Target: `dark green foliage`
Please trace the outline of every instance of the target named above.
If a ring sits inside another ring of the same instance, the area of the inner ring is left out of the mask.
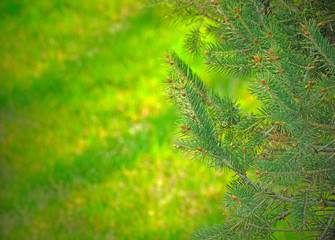
[[[335,20],[335,3],[331,1],[270,1],[251,0],[247,1],[195,1],[182,0],[165,2],[174,15],[197,21],[199,26],[189,35],[185,44],[193,52],[205,52],[207,68],[218,73],[232,74],[236,77],[249,77],[252,94],[256,95],[261,104],[257,114],[250,114],[243,111],[236,100],[221,96],[217,92],[207,89],[198,76],[173,52],[165,54],[170,67],[168,82],[168,95],[173,98],[179,107],[181,115],[181,129],[176,147],[195,158],[207,161],[210,166],[220,169],[227,168],[235,172],[236,177],[229,186],[223,202],[227,214],[225,223],[199,232],[195,236],[200,239],[272,239],[292,233],[302,237],[311,237],[323,239],[334,239],[335,187],[335,54],[332,25]],[[201,30],[204,23],[208,24],[206,31]],[[284,235],[275,235],[276,231]]]

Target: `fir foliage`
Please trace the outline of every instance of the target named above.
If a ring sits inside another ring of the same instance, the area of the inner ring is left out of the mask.
[[[310,0],[293,1],[285,0],[248,0],[244,1],[228,0],[223,1],[179,0],[177,1],[158,1],[169,9],[177,22],[196,23],[197,27],[188,34],[185,45],[190,54],[204,53],[208,70],[250,79],[251,92],[257,97],[261,104],[257,114],[246,113],[234,98],[227,97],[207,88],[201,80],[174,51],[165,54],[169,68],[168,85],[167,94],[174,100],[180,111],[180,130],[175,148],[207,163],[218,170],[229,169],[236,173],[223,200],[225,223],[200,231],[194,235],[199,239],[276,239],[276,231],[287,237],[287,233],[294,233],[302,238],[327,239],[335,239],[334,215],[335,211],[335,58],[333,23],[335,22],[335,3],[331,0],[318,1]]]

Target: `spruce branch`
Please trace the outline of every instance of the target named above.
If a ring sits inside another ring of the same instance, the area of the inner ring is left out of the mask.
[[[223,16],[226,21],[227,23],[228,21],[228,23],[232,29],[233,30],[238,32],[238,30],[233,23],[232,23],[224,12],[223,10],[222,12],[220,8],[218,4],[216,7],[217,12]],[[240,32],[239,34],[241,35]]]
[[[324,128],[329,129],[333,131],[335,131],[335,127],[330,125],[318,123],[310,122],[306,120],[303,121],[307,124],[307,125],[312,126],[319,128]]]
[[[330,226],[332,225],[330,224],[334,221],[333,220],[335,214],[335,210],[334,210],[330,218],[327,226],[324,230],[323,234],[321,235],[320,240],[324,239],[324,238],[326,235]]]
[[[200,29],[205,19],[210,19],[209,31],[204,32],[201,44],[206,43],[206,58],[207,70],[212,70],[216,72],[247,76],[251,79],[256,78],[251,87],[252,93],[258,97],[261,106],[257,114],[248,114],[234,99],[220,96],[217,92],[209,90],[197,75],[173,52],[166,55],[171,68],[171,84],[169,84],[169,94],[181,109],[183,125],[179,137],[177,148],[197,159],[208,161],[208,167],[228,168],[234,172],[238,183],[231,185],[228,196],[224,201],[225,205],[233,215],[224,225],[218,225],[196,235],[202,239],[265,239],[272,238],[275,232],[291,233],[300,234],[304,232],[309,236],[320,236],[332,228],[335,204],[334,190],[335,178],[334,156],[335,108],[334,74],[335,52],[333,47],[327,39],[333,40],[333,36],[323,36],[330,31],[321,27],[321,31],[315,25],[315,14],[325,3],[319,5],[316,0],[312,0],[313,4],[293,4],[287,0],[275,1],[262,1],[250,0],[242,2],[237,6],[235,1],[227,0],[224,4],[214,1],[196,1],[180,0],[175,5],[188,7],[179,11],[200,22],[193,34],[193,39],[199,39]],[[301,25],[303,36],[299,24],[309,17],[312,19],[307,26]],[[332,20],[323,15],[316,17],[318,22]],[[283,221],[283,227],[275,226],[279,221]],[[332,12],[325,10],[323,14]]]
[[[319,30],[315,26],[315,22],[310,22],[308,28],[307,26],[308,31],[305,35],[311,42],[314,46],[316,50],[320,53],[333,69],[335,69],[335,63],[333,57],[335,57],[335,52],[334,48],[331,47],[327,39],[323,38]]]

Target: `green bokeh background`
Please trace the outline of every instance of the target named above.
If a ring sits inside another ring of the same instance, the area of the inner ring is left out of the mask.
[[[180,53],[185,29],[169,23],[157,8],[148,8],[144,2],[132,0],[111,1],[107,0],[97,1],[91,0],[47,1],[3,0],[0,4],[0,217],[1,239],[186,239],[192,236],[192,232],[205,226],[223,222],[220,203],[229,174],[208,169],[205,164],[186,159],[173,151],[173,136],[177,129],[175,108],[163,95],[165,72],[163,53],[165,49],[176,48]],[[234,92],[247,109],[251,102],[244,82],[224,81],[222,77],[200,71],[200,75],[210,85],[226,94]],[[196,70],[203,69],[203,64],[199,61],[192,63]]]

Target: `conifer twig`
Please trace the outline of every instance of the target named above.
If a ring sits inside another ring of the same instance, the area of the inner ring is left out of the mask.
[[[250,115],[242,110],[236,106],[234,104],[233,108],[238,111],[239,111],[244,114],[247,118],[252,117]]]
[[[326,236],[328,229],[330,226],[333,220],[335,214],[335,210],[334,210],[329,220],[328,224],[323,233],[321,237],[320,236],[320,240],[321,240]]]
[[[196,32],[196,38],[195,36],[196,41],[194,46],[195,46],[196,49],[198,41],[200,30],[200,28],[203,22],[205,16],[204,15],[201,19]]]
[[[228,168],[232,170],[242,179],[249,185],[250,185],[257,189],[260,186],[258,186],[244,174],[241,173],[235,168],[224,158],[216,155],[209,152],[208,151],[208,155],[209,155],[215,158],[220,159],[221,159],[224,165],[228,167]],[[276,199],[279,199],[286,202],[293,202],[293,199],[285,197],[281,195],[274,193],[276,192],[270,191],[269,194],[270,192],[269,196]]]
[[[333,126],[328,125],[324,124],[310,122],[308,121],[304,121],[307,125],[316,127],[321,128],[323,128],[332,129],[330,130],[335,131],[335,127]]]
[[[318,51],[326,60],[330,65],[331,67],[335,69],[335,64],[327,55],[322,49],[318,43],[312,35],[311,33],[309,36],[309,38],[314,45]]]
[[[323,150],[329,146],[333,143],[335,142],[335,140],[332,141],[324,146],[316,150],[316,152],[319,152]]]

